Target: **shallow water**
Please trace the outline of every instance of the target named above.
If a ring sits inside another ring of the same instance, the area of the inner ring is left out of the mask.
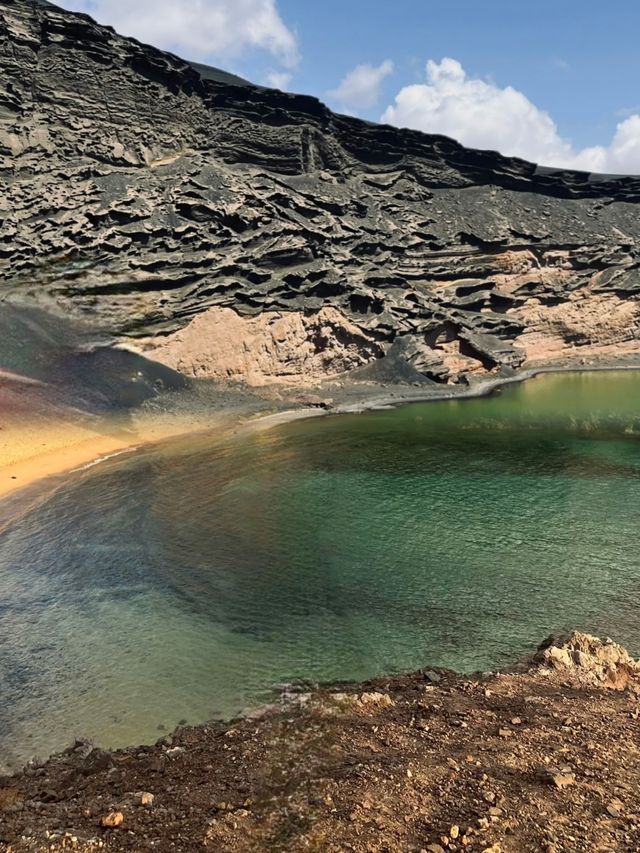
[[[268,431],[244,432],[226,439],[200,438],[108,462],[85,473],[0,533],[0,765],[12,766],[66,746],[76,735],[92,736],[109,747],[154,740],[183,720],[193,723],[233,715],[268,699],[273,685],[296,680],[356,679],[431,664],[466,670],[494,668],[516,659],[551,631],[573,626],[613,636],[640,653],[638,529],[640,520],[640,372],[546,375],[485,399],[412,405],[397,410],[294,422]]]

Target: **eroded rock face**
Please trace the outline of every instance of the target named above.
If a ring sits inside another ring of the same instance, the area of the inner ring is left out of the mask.
[[[268,339],[273,315],[292,314],[292,335],[309,332],[302,349],[313,348],[314,316],[331,308],[337,339],[323,350],[344,354],[325,360],[304,356],[310,371],[348,369],[392,352],[419,375],[443,382],[560,357],[640,352],[639,178],[602,176],[538,168],[521,160],[464,148],[448,138],[371,124],[332,113],[316,99],[263,89],[119,36],[87,17],[32,0],[3,0],[0,15],[0,275],[5,293],[52,298],[71,313],[95,318],[120,339],[174,335],[200,314],[215,309],[205,324],[229,309],[242,318],[255,318]],[[211,353],[226,348],[223,340],[205,358],[192,360],[193,370],[236,376],[240,362],[213,364]],[[290,368],[270,367],[258,356],[247,359],[247,369],[265,377],[292,376]],[[183,349],[159,338],[161,351],[189,361]],[[344,345],[343,328],[357,344]]]
[[[153,359],[190,376],[241,381],[257,386],[278,382],[307,383],[347,372],[383,354],[381,346],[335,308],[327,307],[307,315],[300,312],[265,312],[255,317],[243,317],[230,308],[213,307],[194,318],[186,327],[162,340],[148,343],[148,348]]]
[[[555,670],[564,670],[577,676],[580,681],[618,689],[625,689],[631,680],[640,676],[640,663],[631,657],[625,648],[608,638],[604,640],[578,631],[574,631],[567,635],[552,636],[542,643],[535,658],[537,663]]]

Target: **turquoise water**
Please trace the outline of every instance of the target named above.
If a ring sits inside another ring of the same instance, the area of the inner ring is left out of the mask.
[[[274,685],[300,680],[358,679],[430,664],[469,670],[499,667],[528,651],[551,630],[576,627],[614,636],[639,653],[640,373],[620,372],[544,376],[485,399],[413,405],[396,410],[294,422],[268,431],[239,433],[222,441],[213,435],[108,462],[83,474],[0,533],[0,765],[12,766],[63,747],[77,735],[92,736],[109,746],[154,740],[180,722],[231,716],[268,700]]]

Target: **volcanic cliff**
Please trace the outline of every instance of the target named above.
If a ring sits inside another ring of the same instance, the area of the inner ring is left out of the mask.
[[[282,380],[296,382],[351,372],[355,376],[455,383],[489,372],[506,374],[525,364],[640,353],[639,177],[607,176],[541,168],[522,160],[466,148],[448,138],[373,124],[336,114],[314,98],[262,88],[123,37],[87,17],[35,0],[0,0],[0,275],[4,297],[31,300],[92,321],[119,340],[134,339],[155,358],[188,375],[243,379],[257,385]]]

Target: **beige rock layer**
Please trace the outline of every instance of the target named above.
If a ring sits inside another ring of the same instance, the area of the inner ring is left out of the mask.
[[[557,305],[545,305],[533,298],[517,312],[526,325],[526,331],[516,340],[516,344],[524,349],[528,361],[542,361],[568,357],[572,355],[588,357],[599,355],[613,356],[640,353],[640,302],[636,299],[622,299],[613,294],[599,294],[587,291],[576,292],[568,300]]]
[[[197,316],[183,329],[163,339],[148,342],[146,355],[185,374],[196,377],[244,381],[253,386],[261,386],[272,383],[308,383],[345,372],[362,365],[381,354],[381,347],[335,308],[327,307],[313,313],[269,311],[254,317],[242,317],[230,308],[214,307]]]

